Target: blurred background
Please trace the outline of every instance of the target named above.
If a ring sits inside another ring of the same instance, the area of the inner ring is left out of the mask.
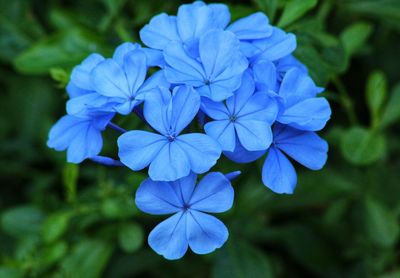
[[[230,238],[224,247],[209,255],[199,256],[188,252],[181,261],[168,261],[154,253],[147,244],[147,234],[163,217],[150,216],[138,211],[133,202],[135,190],[146,175],[135,173],[127,169],[107,168],[86,162],[79,166],[65,163],[65,155],[46,148],[47,134],[52,124],[65,113],[66,94],[64,90],[72,68],[93,51],[109,57],[116,46],[125,41],[138,41],[138,31],[154,15],[161,12],[175,14],[178,6],[187,1],[169,0],[89,0],[84,1],[60,0],[0,0],[0,277],[319,277],[400,277],[400,246],[399,237],[400,203],[400,0],[283,0],[221,1],[229,5],[234,19],[259,11],[266,12],[272,23],[298,35],[298,47],[294,55],[307,65],[314,80],[327,89],[324,95],[329,98],[334,115],[322,135],[330,144],[329,161],[322,171],[314,172],[298,167],[299,183],[294,195],[276,195],[261,184],[262,159],[255,165],[236,166],[223,159],[216,169],[225,172],[238,169],[244,173],[234,184],[236,194],[234,208],[220,217],[230,229]],[[107,143],[105,152],[115,157],[115,141],[118,134],[109,130],[105,135]],[[116,122],[128,129],[137,128],[139,123],[133,116]]]

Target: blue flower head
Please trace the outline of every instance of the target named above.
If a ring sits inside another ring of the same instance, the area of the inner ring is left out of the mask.
[[[135,201],[138,208],[144,212],[156,215],[175,214],[156,226],[150,234],[148,240],[149,244],[154,251],[168,259],[179,259],[184,255],[189,247],[194,252],[198,254],[207,254],[222,246],[226,241],[228,237],[228,230],[221,221],[206,213],[219,213],[227,211],[232,207],[234,196],[234,191],[229,180],[222,174],[217,172],[213,172],[208,174],[196,185],[197,176],[192,173],[186,177],[172,182],[157,182],[147,179],[141,184],[136,193],[136,197]]]
[[[141,170],[149,165],[149,175],[153,180],[160,181],[173,181],[186,176],[192,171],[195,173],[203,173],[207,171],[215,164],[221,153],[221,149],[217,141],[205,134],[197,133],[179,134],[184,130],[197,114],[200,106],[200,97],[197,92],[190,87],[185,86],[175,87],[172,95],[168,89],[160,88],[147,96],[144,108],[144,116],[146,120],[157,133],[137,130],[128,132],[120,136],[118,140],[119,152],[119,157],[124,164],[133,170]]]

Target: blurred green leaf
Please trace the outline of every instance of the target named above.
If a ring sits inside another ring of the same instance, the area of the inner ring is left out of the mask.
[[[43,219],[43,215],[42,211],[35,207],[31,206],[21,206],[12,208],[2,213],[1,220],[2,227],[5,232],[12,236],[19,237],[24,237],[28,235],[35,234],[39,232],[41,223]]]
[[[65,189],[66,194],[66,198],[68,202],[72,202],[75,200],[76,196],[77,187],[77,183],[79,176],[79,168],[78,164],[66,163],[64,167],[63,174],[63,182]]]
[[[28,49],[20,54],[14,61],[15,68],[22,73],[29,74],[45,74],[49,72],[51,68],[58,67],[69,69],[82,61],[85,57],[91,53],[96,52],[102,53],[106,52],[104,45],[101,40],[91,32],[80,29],[70,29],[58,33],[50,37],[44,39],[37,42]]]
[[[60,241],[61,242],[56,242],[53,244],[45,248],[42,258],[44,262],[46,265],[50,265],[60,260],[64,257],[67,252],[68,248],[68,246],[66,242]]]
[[[212,275],[214,277],[223,278],[227,277],[232,278],[257,277],[274,277],[274,272],[271,264],[267,256],[262,252],[245,241],[236,238],[234,239],[230,238],[230,240],[222,250],[218,251],[216,261],[213,268]]]
[[[135,223],[126,223],[121,226],[118,230],[118,238],[120,247],[125,251],[125,252],[130,253],[137,251],[142,245],[144,241],[144,232],[141,226]]]
[[[384,156],[386,151],[386,142],[385,138],[382,134],[360,127],[354,127],[350,129],[345,131],[342,138],[341,143],[341,149],[344,156],[348,161],[356,165],[365,165],[370,164],[376,161]]]
[[[130,196],[124,196],[126,197],[108,198],[106,199],[102,202],[101,207],[101,211],[105,217],[112,219],[117,219],[126,218],[132,216],[136,211],[133,201]]]
[[[278,4],[279,0],[253,0],[259,8],[260,9],[266,13],[269,18],[270,22],[274,22],[275,17],[278,6]]]
[[[282,28],[287,26],[303,16],[306,13],[317,5],[318,1],[316,0],[304,0],[300,1],[294,0],[288,0],[285,5],[282,16],[281,17],[278,23],[278,26]]]
[[[371,198],[367,198],[365,202],[365,214],[364,219],[366,227],[366,231],[370,239],[375,243],[380,246],[385,247],[389,247],[393,245],[396,241],[399,235],[399,227],[400,223],[397,220],[395,215],[391,211],[375,200]]]
[[[382,120],[381,123],[382,127],[386,127],[400,120],[400,84],[397,84],[391,93],[390,98],[383,112]]]
[[[344,46],[346,53],[349,57],[357,53],[358,50],[363,47],[370,36],[373,30],[373,26],[371,24],[364,22],[358,22],[348,27],[341,33],[340,38]]]
[[[62,262],[61,268],[64,274],[68,277],[85,277],[90,278],[95,277],[99,277],[103,271],[112,253],[113,249],[112,245],[106,242],[98,240],[85,238],[87,239],[83,239],[73,247],[72,253]]]
[[[4,266],[0,266],[0,278],[17,278],[24,277],[23,273],[20,269]]]
[[[70,213],[61,212],[59,213],[55,213],[51,215],[45,220],[43,224],[42,231],[43,238],[46,243],[51,243],[55,241],[61,237],[68,227],[68,225],[70,218]]]
[[[387,19],[400,20],[400,2],[397,0],[351,0],[344,3],[341,7],[350,12],[368,15],[378,17],[382,19]]]
[[[375,71],[369,75],[367,83],[366,94],[367,103],[371,113],[372,117],[372,124],[374,128],[379,124],[382,107],[386,99],[387,91],[387,83],[386,78],[383,72],[379,71]]]

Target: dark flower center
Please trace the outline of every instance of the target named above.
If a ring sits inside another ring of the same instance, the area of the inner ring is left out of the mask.
[[[237,120],[237,116],[235,115],[230,115],[229,118],[230,123],[231,122],[235,122]]]

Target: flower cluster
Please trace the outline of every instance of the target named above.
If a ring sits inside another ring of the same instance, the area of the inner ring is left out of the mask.
[[[322,168],[327,158],[328,144],[315,133],[323,128],[330,117],[331,111],[327,99],[317,96],[323,89],[316,86],[303,65],[291,55],[296,47],[296,37],[270,25],[267,16],[262,13],[256,13],[231,23],[228,7],[222,4],[206,4],[200,1],[180,6],[177,16],[161,14],[154,17],[140,32],[140,38],[146,47],[131,43],[124,43],[116,49],[112,58],[105,58],[98,54],[92,54],[73,70],[67,89],[70,99],[67,103],[67,115],[60,119],[50,131],[48,146],[59,151],[66,150],[68,162],[79,163],[86,159],[110,166],[126,166],[135,171],[148,168],[148,179],[141,184],[136,194],[136,204],[142,211],[152,214],[175,214],[154,228],[149,237],[149,245],[158,253],[169,259],[181,258],[188,248],[199,254],[209,253],[223,245],[228,236],[228,231],[222,222],[206,213],[224,212],[232,206],[234,193],[230,182],[238,173],[225,175],[215,172],[209,173],[195,186],[198,174],[208,173],[222,155],[237,163],[250,163],[266,155],[262,171],[262,182],[276,193],[292,193],[296,185],[296,173],[289,157],[313,171]],[[108,126],[123,133],[118,139],[118,160],[99,155],[102,148],[102,133]],[[145,130],[126,131],[110,122],[116,114],[127,115],[136,114],[149,127]]]

